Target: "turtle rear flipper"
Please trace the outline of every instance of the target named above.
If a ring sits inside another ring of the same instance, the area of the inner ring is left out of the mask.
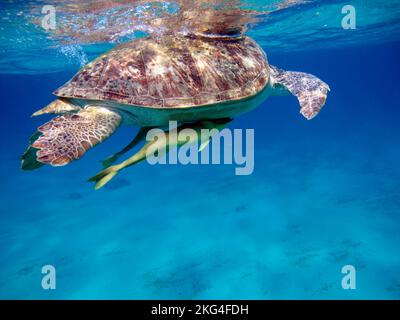
[[[68,113],[55,118],[38,128],[38,132],[31,139],[29,148],[22,157],[21,169],[30,170],[40,167],[40,164],[49,164],[53,166],[63,166],[74,160],[80,159],[84,155],[86,151],[108,138],[118,127],[122,120],[121,116],[117,113],[101,107],[90,106],[77,113],[72,114]]]
[[[325,104],[328,92],[330,89],[326,83],[314,76],[310,74],[299,72],[284,71],[273,66],[270,66],[271,70],[271,85],[273,89],[273,93],[278,95],[289,92],[298,98],[301,108],[301,114],[309,120],[313,119],[320,111]]]

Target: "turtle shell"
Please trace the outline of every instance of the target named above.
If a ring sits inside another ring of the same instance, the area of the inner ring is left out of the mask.
[[[109,101],[128,105],[155,108],[182,108],[214,104],[227,101],[241,99],[255,95],[265,87],[269,80],[269,67],[265,54],[255,41],[248,37],[221,39],[192,37],[176,37],[171,35],[160,38],[141,38],[113,49],[82,68],[71,80],[54,92],[58,97],[92,100]]]

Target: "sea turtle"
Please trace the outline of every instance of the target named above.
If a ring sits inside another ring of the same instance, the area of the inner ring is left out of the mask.
[[[324,106],[329,86],[311,74],[285,71],[269,65],[266,54],[258,44],[248,36],[213,36],[189,34],[185,36],[172,35],[168,36],[139,38],[115,48],[86,65],[68,82],[54,92],[58,98],[46,107],[34,113],[34,116],[50,113],[60,114],[40,127],[30,140],[30,146],[22,157],[22,169],[31,170],[46,164],[54,166],[62,166],[82,157],[86,151],[112,135],[122,123],[136,125],[141,128],[133,141],[122,150],[104,161],[105,169],[89,181],[96,182],[96,188],[103,186],[123,168],[143,160],[148,143],[135,155],[118,165],[110,166],[115,160],[142,140],[150,128],[165,128],[169,121],[173,120],[180,124],[179,130],[183,128],[193,128],[198,131],[204,128],[222,128],[233,118],[258,106],[270,95],[294,94],[299,100],[301,114],[308,119],[313,119]]]

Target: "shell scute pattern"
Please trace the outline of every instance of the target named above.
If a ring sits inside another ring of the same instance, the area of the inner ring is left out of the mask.
[[[237,40],[211,40],[172,37],[160,39],[149,38],[139,39],[115,49],[91,63],[83,69],[66,84],[54,93],[59,96],[64,97],[113,101],[124,104],[158,108],[187,107],[212,104],[225,101],[242,99],[260,92],[269,81],[269,69],[265,54],[261,48],[252,40],[247,37]]]

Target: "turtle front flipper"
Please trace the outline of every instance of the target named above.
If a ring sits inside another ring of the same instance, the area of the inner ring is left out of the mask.
[[[62,166],[67,164],[74,160],[80,159],[86,151],[108,138],[119,126],[122,119],[119,114],[105,108],[94,106],[90,106],[76,113],[67,113],[55,118],[38,128],[38,132],[31,139],[29,148],[22,157],[21,168],[25,170],[31,170],[40,167],[40,164],[49,164],[53,166]]]
[[[271,86],[273,90],[272,93],[278,95],[289,92],[298,98],[301,108],[301,114],[309,120],[313,119],[320,111],[325,104],[328,92],[330,89],[326,83],[314,76],[310,74],[299,72],[284,71],[273,66],[270,66],[271,70]]]

